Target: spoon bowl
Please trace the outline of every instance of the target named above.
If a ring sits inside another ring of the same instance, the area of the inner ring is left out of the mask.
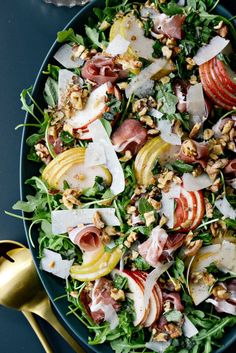
[[[38,315],[46,320],[55,328],[74,350],[75,352],[84,353],[84,351],[76,341],[65,329],[58,320],[52,310],[48,296],[42,286],[35,268],[30,250],[19,243],[10,241],[0,241],[0,304],[12,308],[23,311],[25,313],[33,313]]]

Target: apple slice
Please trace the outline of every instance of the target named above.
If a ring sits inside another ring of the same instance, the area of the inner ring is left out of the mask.
[[[136,316],[133,323],[135,327],[136,326],[140,325],[146,318],[148,314],[148,310],[144,307],[144,291],[143,286],[141,282],[136,276],[132,274],[132,271],[127,270],[121,271],[117,269],[112,270],[112,275],[113,279],[116,274],[121,276],[127,278],[127,283],[130,291],[131,292],[127,294],[127,297],[133,300],[135,315]]]
[[[218,59],[214,58],[213,60],[212,58],[212,71],[213,69],[216,76],[221,83],[224,88],[231,93],[235,95],[236,93],[236,86],[234,83],[226,73],[221,71],[220,70],[218,66]]]
[[[175,199],[177,206],[175,210],[175,220],[174,229],[179,229],[180,227],[182,232],[187,232],[196,228],[200,224],[203,217],[205,213],[205,206],[202,191],[198,191],[192,192],[186,191],[182,186],[181,189],[180,197]],[[190,220],[190,226],[185,228],[180,226],[187,221]]]
[[[160,312],[160,307],[157,294],[156,293],[154,288],[150,297],[149,304],[149,311],[147,316],[143,322],[142,323],[144,327],[149,327],[156,321],[159,316]],[[142,285],[143,291],[144,292],[146,276],[143,275],[141,271],[132,271],[132,273],[137,279],[141,281]]]
[[[228,84],[234,91],[234,95],[236,91],[236,73],[232,71],[230,67],[227,64],[227,66],[220,60],[216,58],[215,57],[215,62],[219,71],[221,77],[224,77],[225,80]]]
[[[204,90],[206,94],[210,99],[210,100],[218,106],[230,111],[231,110],[233,109],[232,105],[227,104],[223,102],[217,97],[216,97],[212,91],[212,89],[209,85],[208,81],[206,77],[205,66],[205,64],[204,64],[200,66],[199,67],[199,71],[200,77],[203,87]]]
[[[97,88],[92,91],[83,110],[77,111],[75,115],[67,121],[74,129],[80,129],[84,128],[90,124],[92,122],[97,119],[101,117],[103,113],[110,109],[107,107],[106,102],[106,94],[110,92],[110,94],[114,92],[113,86],[110,82],[106,82]]]
[[[230,99],[229,98],[228,96],[224,95],[221,94],[216,86],[217,86],[217,82],[212,79],[209,69],[209,67],[208,63],[207,63],[203,65],[203,68],[206,81],[209,88],[215,97],[223,104],[233,107],[234,102]]]
[[[236,105],[236,98],[235,93],[236,91],[232,92],[231,92],[226,88],[227,87],[222,85],[219,78],[216,73],[214,69],[213,63],[213,59],[206,64],[206,65],[209,75],[209,77],[211,77],[213,84],[213,88],[215,83],[217,94],[218,92],[219,97],[223,97],[228,100],[232,102],[232,104]]]

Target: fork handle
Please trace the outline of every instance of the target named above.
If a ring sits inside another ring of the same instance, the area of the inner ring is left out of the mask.
[[[44,307],[45,311],[37,312],[35,310],[35,314],[36,313],[43,318],[60,334],[71,347],[76,353],[85,353],[84,349],[80,346],[80,345],[67,331],[62,325],[57,318],[54,313],[50,305],[48,305],[48,304]]]
[[[46,339],[42,331],[35,318],[32,314],[28,312],[22,311],[23,314],[28,321],[31,326],[33,329],[38,338],[42,345],[46,353],[53,353],[53,351]]]

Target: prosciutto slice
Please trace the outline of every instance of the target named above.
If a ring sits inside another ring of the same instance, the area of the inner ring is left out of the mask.
[[[92,319],[97,323],[99,323],[105,319],[105,313],[103,308],[107,308],[106,307],[111,305],[114,309],[117,312],[120,308],[120,304],[111,297],[111,291],[113,288],[112,281],[109,280],[103,277],[97,280],[96,279],[94,286],[91,291],[89,295],[90,300],[89,307]]]
[[[170,301],[173,305],[174,309],[178,311],[184,311],[184,308],[181,302],[181,299],[179,293],[175,292],[167,293],[163,292],[163,297],[164,301]]]
[[[120,76],[120,78],[125,77],[125,73],[120,65],[116,65],[115,62],[114,58],[110,57],[103,56],[103,55],[98,53],[91,59],[86,61],[85,65],[83,66],[81,74],[84,79],[88,79],[94,82],[99,86],[107,82],[109,82],[114,83]]]
[[[190,164],[199,163],[203,168],[206,167],[209,151],[207,145],[204,143],[199,143],[193,140],[185,140],[182,145],[181,148],[179,155],[179,158],[185,162]],[[196,152],[195,155],[191,156],[190,156],[186,154],[187,146],[189,143],[190,141]]]
[[[182,245],[185,235],[181,233],[176,234],[171,236],[167,234],[165,230],[158,226],[153,229],[150,237],[145,242],[138,246],[139,253],[151,266],[156,267],[158,263],[165,260],[178,248]]]
[[[228,163],[224,169],[224,174],[227,179],[234,178],[236,177],[236,159],[231,160],[229,163]]]
[[[101,230],[96,227],[92,225],[89,225],[82,228],[77,227],[75,228],[70,232],[69,231],[69,236],[73,243],[79,246],[82,251],[88,252],[96,250],[101,246]]]
[[[112,137],[112,142],[114,146],[115,144],[115,149],[117,152],[121,152],[123,153],[128,150],[134,155],[138,152],[145,143],[147,140],[147,131],[138,120],[132,119],[126,119],[120,126],[113,134]]]
[[[154,32],[163,34],[168,37],[171,38],[182,39],[183,37],[183,33],[182,26],[185,20],[185,16],[179,15],[175,15],[170,17],[162,13],[163,14],[158,14],[153,20],[154,25],[153,30]]]

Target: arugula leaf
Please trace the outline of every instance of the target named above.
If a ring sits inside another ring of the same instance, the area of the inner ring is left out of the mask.
[[[84,45],[84,41],[82,36],[77,34],[75,34],[74,30],[71,28],[68,29],[63,31],[58,32],[57,35],[57,41],[60,43],[68,42],[72,42],[77,44],[80,45]]]
[[[100,194],[105,191],[106,186],[105,185],[102,178],[97,176],[95,178],[95,182],[93,186],[93,187],[88,188],[83,191],[83,195],[87,196],[88,197],[94,197],[99,194]]]
[[[151,211],[154,210],[153,206],[143,197],[141,198],[140,199],[138,205],[138,209],[139,213],[143,215],[143,214]]]
[[[29,99],[32,101],[31,96],[32,90],[32,86],[27,89],[23,89],[23,90],[20,95],[20,98],[22,105],[21,109],[27,112],[33,116],[36,119],[39,124],[40,122],[40,121],[36,115],[35,116],[34,109],[35,107],[34,103],[30,104],[31,102],[30,103],[27,103],[27,98],[31,98]]]
[[[98,46],[99,48],[104,49],[104,44],[105,44],[104,42],[100,42],[99,35],[99,33],[97,29],[95,28],[90,28],[89,26],[85,26],[85,31],[87,36],[94,45],[96,49]]]
[[[48,64],[47,67],[47,71],[43,71],[43,74],[50,75],[54,80],[58,81],[58,78],[59,72],[61,68],[58,66],[50,64]]]
[[[194,171],[193,170],[193,166],[184,162],[181,160],[177,160],[171,163],[166,164],[166,168],[170,169],[171,170],[175,170],[181,173],[190,172]]]
[[[164,315],[165,317],[168,322],[175,322],[179,323],[182,319],[183,315],[181,312],[174,309],[175,310],[171,310],[164,313]]]
[[[32,147],[39,141],[44,137],[44,133],[40,134],[42,133],[36,133],[31,135],[26,139],[26,143],[28,146],[32,146]]]
[[[113,281],[114,286],[118,289],[125,289],[129,288],[127,286],[127,282],[128,282],[127,278],[121,276],[117,274],[116,273],[114,278]]]
[[[178,256],[175,258],[175,262],[172,268],[174,275],[175,279],[180,280],[180,282],[185,283],[186,283],[186,280],[184,272],[185,272],[185,266],[183,260],[181,260]]]
[[[48,77],[46,82],[45,85],[43,94],[45,100],[48,105],[49,106],[53,108],[57,105],[58,101],[58,85],[57,81],[56,81],[50,77]]]
[[[184,12],[184,8],[174,3],[166,3],[168,4],[162,3],[164,4],[159,4],[159,8],[163,11],[162,12],[169,16],[172,16],[178,14],[182,14]]]
[[[65,131],[61,131],[60,135],[61,141],[62,139],[63,144],[68,146],[73,145],[73,144],[75,140],[74,138],[69,132]]]
[[[157,92],[157,101],[161,103],[162,103],[162,105],[160,109],[161,112],[168,115],[175,114],[176,110],[176,104],[178,103],[178,99],[174,93],[173,95],[173,92],[171,84],[160,84],[160,83],[156,86]]]
[[[134,261],[134,265],[138,270],[145,271],[149,270],[151,266],[144,260],[144,258],[139,255]]]
[[[112,132],[112,128],[110,122],[107,120],[103,118],[100,119],[100,120],[108,135],[110,137]]]
[[[225,222],[227,227],[230,229],[236,230],[236,220],[230,219],[228,218],[223,221]]]
[[[163,44],[159,41],[156,40],[153,46],[153,49],[154,51],[152,55],[153,57],[158,58],[162,57],[163,53],[162,55],[162,50]]]

